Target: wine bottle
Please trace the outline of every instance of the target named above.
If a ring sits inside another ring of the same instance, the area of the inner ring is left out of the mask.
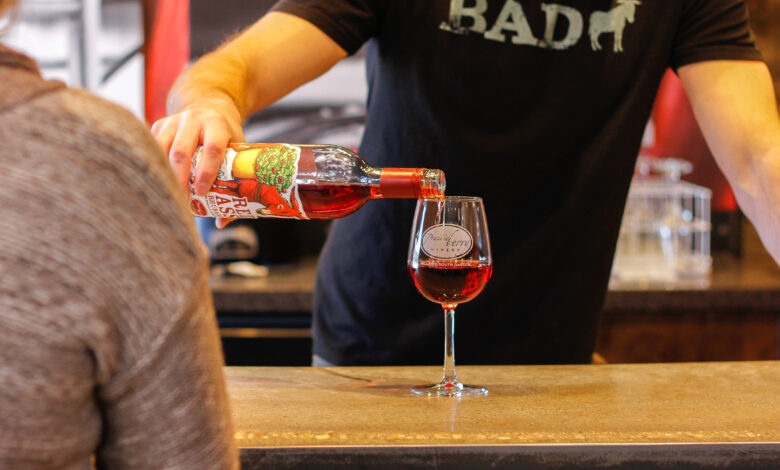
[[[209,192],[203,196],[196,195],[193,188],[194,172],[202,153],[202,147],[198,147],[194,155],[190,176],[190,205],[193,215],[209,217],[248,218],[269,217],[303,219],[327,219],[343,217],[357,211],[368,199],[383,198],[443,198],[445,187],[445,176],[441,170],[418,168],[376,168],[371,166],[357,154],[343,147],[332,145],[262,144],[234,143],[229,146],[215,182]]]

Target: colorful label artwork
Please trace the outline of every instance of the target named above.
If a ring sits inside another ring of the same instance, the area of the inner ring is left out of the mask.
[[[247,218],[269,217],[307,219],[300,200],[296,179],[300,157],[300,148],[284,144],[277,144],[239,150],[229,148],[211,191],[204,196],[197,196],[192,189],[195,168],[201,157],[202,147],[198,148],[193,158],[190,180],[190,204],[193,214],[206,217]]]

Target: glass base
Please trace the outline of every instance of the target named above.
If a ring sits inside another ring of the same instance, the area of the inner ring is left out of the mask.
[[[442,382],[437,384],[416,386],[411,389],[413,395],[430,397],[437,396],[459,397],[466,396],[484,396],[488,395],[488,389],[480,386],[471,386],[463,384],[459,382]]]

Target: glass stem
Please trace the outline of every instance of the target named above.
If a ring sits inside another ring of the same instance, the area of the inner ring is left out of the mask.
[[[454,321],[455,305],[443,305],[445,320],[445,331],[444,366],[442,383],[449,383],[454,384],[458,382],[455,369],[454,348]]]

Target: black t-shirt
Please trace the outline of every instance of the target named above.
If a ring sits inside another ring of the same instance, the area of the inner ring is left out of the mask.
[[[662,75],[667,68],[712,59],[761,60],[747,25],[747,15],[743,0],[562,0],[557,4],[536,0],[284,0],[274,8],[309,20],[352,54],[366,42],[369,91],[365,132],[359,153],[373,166],[440,168],[447,174],[447,194],[484,197],[494,257],[494,275],[481,295],[456,309],[457,363],[582,363],[590,361],[626,196],[643,132]],[[440,306],[424,299],[414,288],[405,265],[415,201],[373,200],[355,214],[334,223],[320,260],[315,297],[314,353],[337,364],[437,364],[442,361],[443,317]]]

